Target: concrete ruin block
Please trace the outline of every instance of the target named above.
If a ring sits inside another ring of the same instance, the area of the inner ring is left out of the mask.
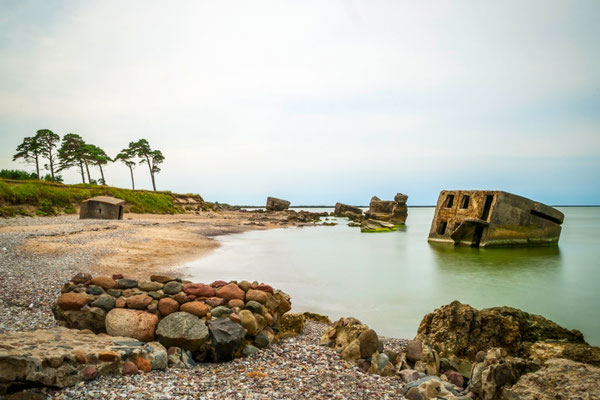
[[[394,225],[401,225],[405,224],[408,213],[408,209],[406,203],[408,196],[398,192],[392,201],[381,200],[377,196],[373,196],[370,201],[369,210],[365,213],[367,218],[380,221],[385,221],[393,224]]]
[[[491,191],[479,190],[461,191],[457,190],[449,191],[444,190],[440,194],[430,230],[428,241],[480,247],[525,246],[554,245],[558,244],[564,215],[556,209],[541,203],[516,195],[501,191]]]
[[[119,220],[123,218],[123,212],[125,201],[117,198],[106,196],[96,196],[98,197],[91,198],[82,202],[80,208],[80,219],[112,219]]]
[[[290,205],[290,202],[286,200],[281,199],[272,197],[268,197],[267,199],[266,206],[266,210],[269,211],[283,211],[288,209]]]

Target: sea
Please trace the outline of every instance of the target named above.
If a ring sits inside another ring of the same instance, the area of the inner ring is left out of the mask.
[[[457,300],[477,308],[509,306],[546,317],[567,328],[580,330],[590,344],[600,346],[600,207],[556,207],[565,214],[559,245],[551,247],[484,249],[427,243],[427,239],[434,211],[434,207],[409,207],[406,225],[395,232],[381,233],[361,233],[359,228],[347,226],[348,219],[327,217],[335,226],[297,227],[226,235],[216,238],[222,245],[215,251],[184,266],[193,281],[210,283],[215,280],[244,280],[265,282],[291,295],[294,312],[310,311],[329,316],[333,320],[348,316],[356,317],[382,335],[401,338],[413,338],[424,315],[441,306]],[[333,209],[309,209],[316,212]]]

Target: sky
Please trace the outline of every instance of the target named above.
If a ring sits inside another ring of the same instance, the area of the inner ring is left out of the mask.
[[[0,168],[33,170],[32,166],[11,160],[17,146],[39,129],[50,129],[60,135],[75,133],[114,156],[132,141],[145,138],[166,157],[156,180],[158,189],[201,194],[206,200],[247,205],[264,205],[267,195],[288,199],[294,204],[368,204],[371,195],[390,200],[398,192],[407,193],[409,205],[434,205],[441,189],[500,189],[550,204],[600,204],[600,1],[519,1],[289,1],[58,1],[0,0]],[[107,184],[130,188],[129,170],[117,162],[105,168]],[[136,187],[152,189],[146,165],[135,168]],[[62,173],[67,184],[81,182],[76,169]]]

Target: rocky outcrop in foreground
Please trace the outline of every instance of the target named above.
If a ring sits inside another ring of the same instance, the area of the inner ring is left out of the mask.
[[[589,385],[597,376],[600,363],[600,348],[591,346],[585,342],[581,332],[564,328],[546,318],[509,307],[499,307],[479,310],[456,301],[435,310],[423,318],[414,341],[410,342],[402,356],[402,363],[406,362],[407,366],[431,375],[446,376],[447,380],[463,386],[471,397],[483,400],[550,399],[565,398],[600,398],[600,388],[596,380],[594,385]],[[564,375],[570,376],[569,387],[576,391],[571,394],[571,389],[562,388],[558,390],[554,382],[562,380]],[[538,377],[536,390],[529,390],[524,382],[531,382],[533,376]],[[557,393],[565,393],[564,397],[556,397]]]
[[[127,337],[112,337],[105,334],[97,335],[88,330],[73,330],[60,327],[47,330],[40,330],[28,332],[8,332],[0,335],[0,394],[4,394],[9,387],[36,384],[60,387],[71,386],[79,382],[93,379],[101,375],[112,374],[135,374],[140,371],[147,372],[156,369],[162,370],[168,367],[167,350],[160,343],[154,342],[146,343]]]

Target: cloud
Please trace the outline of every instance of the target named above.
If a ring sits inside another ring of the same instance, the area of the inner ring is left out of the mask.
[[[63,2],[51,7],[35,2],[5,5],[0,33],[0,125],[0,167],[15,167],[7,161],[21,138],[45,126],[61,134],[76,132],[114,155],[130,141],[144,136],[167,157],[158,181],[173,190],[202,192],[227,202],[260,202],[270,192],[281,189],[281,195],[319,203],[324,190],[343,197],[358,196],[352,184],[374,191],[379,189],[402,191],[402,185],[414,180],[422,183],[412,186],[426,202],[433,203],[439,186],[489,159],[485,168],[490,186],[506,181],[506,164],[518,159],[523,168],[532,166],[530,160],[576,157],[597,160],[600,152],[600,116],[594,109],[600,102],[599,28],[593,20],[600,8],[597,2],[494,3],[464,2],[288,2],[284,1],[218,2],[183,1],[167,6],[157,1]],[[109,183],[128,186],[127,169],[117,165],[107,168]],[[541,179],[532,184],[551,201],[560,191],[548,192]],[[371,184],[353,183],[347,176],[361,177]],[[140,184],[150,187],[140,166]],[[590,193],[600,194],[600,188],[586,189]],[[66,177],[76,180],[75,170]],[[292,176],[296,186],[287,183]]]

